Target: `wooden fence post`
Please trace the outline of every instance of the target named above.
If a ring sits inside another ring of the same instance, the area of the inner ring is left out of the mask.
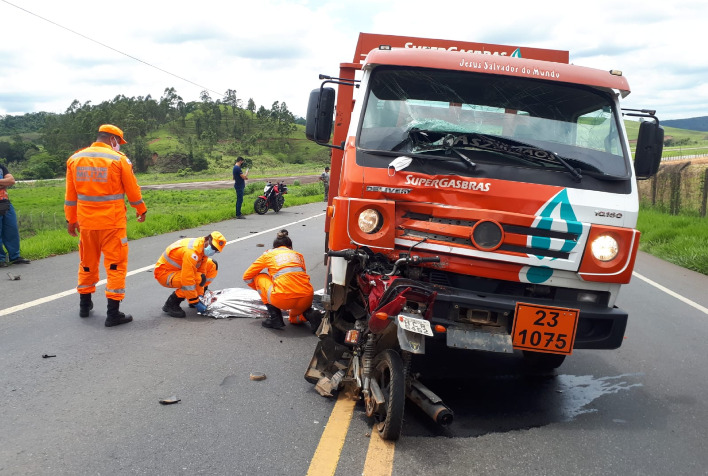
[[[706,217],[708,198],[708,168],[706,168],[704,176],[703,185],[702,200],[700,210],[700,216],[704,218]]]

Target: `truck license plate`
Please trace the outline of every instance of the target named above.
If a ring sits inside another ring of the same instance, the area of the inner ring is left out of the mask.
[[[575,338],[579,313],[578,309],[561,308],[524,303],[517,303],[512,333],[512,344],[515,349],[519,349],[558,354],[571,355]]]
[[[432,328],[431,327],[430,322],[425,319],[421,319],[403,315],[398,315],[399,326],[405,330],[420,334],[429,336],[433,336]]]

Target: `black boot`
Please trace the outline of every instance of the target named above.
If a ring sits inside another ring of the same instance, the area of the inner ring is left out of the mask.
[[[80,309],[79,316],[83,318],[88,317],[90,312],[93,308],[92,298],[92,294],[80,294]]]
[[[177,318],[182,318],[186,317],[186,312],[180,307],[180,303],[185,299],[177,296],[174,291],[168,298],[162,308],[163,312],[167,313],[169,316]]]
[[[285,325],[282,314],[282,311],[278,308],[270,304],[265,304],[269,314],[269,317],[262,322],[262,326],[267,328],[278,329],[284,329]]]
[[[322,313],[312,308],[310,308],[304,312],[303,315],[308,322],[311,328],[313,335],[317,331],[322,321],[323,316]]]
[[[131,322],[133,318],[130,314],[127,315],[119,311],[120,301],[112,299],[108,299],[107,310],[107,318],[105,322],[105,326],[110,327],[119,325]]]

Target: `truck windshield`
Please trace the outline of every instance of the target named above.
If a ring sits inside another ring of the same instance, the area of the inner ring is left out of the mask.
[[[454,149],[466,148],[465,154],[476,163],[489,162],[527,167],[547,167],[568,168],[568,164],[585,174],[616,179],[629,177],[629,164],[624,152],[613,99],[610,94],[583,86],[541,80],[465,72],[393,67],[380,67],[372,71],[358,145],[362,149],[384,151],[423,156],[450,155],[449,146],[436,148],[413,139],[418,131],[425,131],[431,138],[477,134],[502,144],[516,141],[563,158],[566,163],[545,161],[519,160],[519,154],[507,154],[503,147],[479,147],[479,141],[458,141]]]

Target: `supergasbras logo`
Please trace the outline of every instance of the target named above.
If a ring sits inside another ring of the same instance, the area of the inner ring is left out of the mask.
[[[490,188],[490,183],[461,180],[442,178],[444,179],[428,179],[421,177],[415,177],[412,175],[407,175],[405,184],[409,185],[436,188],[438,189],[445,188],[451,188],[465,190],[479,191],[488,192]]]

